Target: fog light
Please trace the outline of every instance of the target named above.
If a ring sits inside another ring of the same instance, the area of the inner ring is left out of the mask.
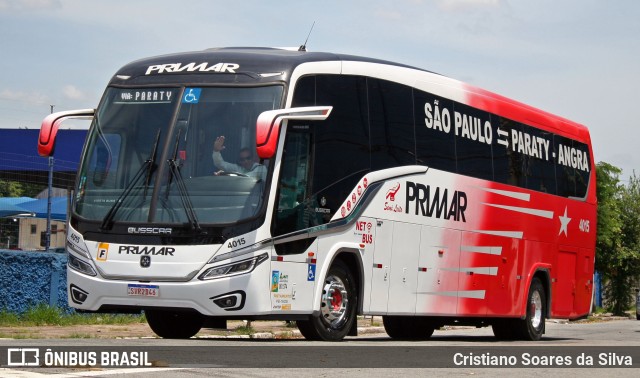
[[[235,306],[237,302],[237,298],[234,296],[230,297],[227,297],[214,300],[214,304],[215,302],[219,307],[224,308],[233,307]]]
[[[87,298],[89,293],[85,291],[74,285],[70,285],[69,289],[71,294],[72,301],[77,304],[82,304]]]
[[[244,307],[245,299],[246,295],[244,291],[240,290],[238,291],[230,292],[214,297],[210,298],[216,305],[228,311],[236,311],[241,309]]]

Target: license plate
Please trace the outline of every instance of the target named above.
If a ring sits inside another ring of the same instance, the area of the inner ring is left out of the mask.
[[[155,297],[159,297],[159,286],[155,285],[130,284],[129,284],[127,290],[129,296],[138,296]]]

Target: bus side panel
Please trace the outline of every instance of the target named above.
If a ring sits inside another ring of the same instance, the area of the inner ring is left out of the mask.
[[[271,304],[271,310],[275,313],[308,313],[314,304],[312,303],[314,290],[317,280],[314,273],[310,278],[309,271],[309,264],[294,262],[283,262],[271,261],[271,268],[270,292]]]
[[[577,274],[576,301],[576,306],[575,311],[577,317],[590,313],[591,309],[591,300],[593,293],[594,258],[594,250],[580,248],[577,263]]]
[[[461,268],[460,277],[462,291],[464,286],[469,290],[484,290],[484,298],[482,302],[474,298],[461,298],[459,309],[461,315],[513,316],[517,313],[520,299],[521,281],[517,279],[519,274],[518,267],[519,257],[524,243],[519,239],[508,238],[465,232],[462,240],[460,264]]]
[[[397,222],[394,226],[391,258],[388,307],[388,312],[399,315],[414,315],[416,307],[417,268],[420,250],[420,225]]]
[[[420,245],[420,254],[418,264],[416,315],[446,315],[451,316],[457,314],[458,280],[458,271],[460,255],[460,231],[427,226],[423,226],[421,230]]]

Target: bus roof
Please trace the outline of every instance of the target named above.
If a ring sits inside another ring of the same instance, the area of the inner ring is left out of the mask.
[[[180,82],[185,82],[186,78],[182,75],[189,74],[188,82],[210,82],[204,77],[197,77],[204,74],[208,76],[213,73],[232,74],[234,83],[250,82],[254,83],[263,81],[273,82],[274,73],[284,73],[277,80],[286,80],[297,66],[304,63],[330,61],[349,61],[368,62],[409,68],[429,72],[418,68],[382,60],[341,54],[322,52],[295,51],[290,49],[255,47],[229,47],[225,48],[213,48],[200,51],[177,53],[146,58],[129,63],[120,69],[112,79],[112,84],[137,84],[147,83],[154,80],[149,80],[149,76],[168,75],[182,76]]]
[[[132,62],[122,67],[110,81],[110,85],[148,85],[161,83],[165,85],[194,85],[212,83],[211,74],[217,74],[214,82],[222,84],[232,84],[257,85],[278,82],[287,82],[295,68],[304,63],[318,62],[347,61],[352,62],[373,63],[418,71],[426,75],[434,75],[440,81],[450,82],[453,86],[462,87],[470,99],[469,105],[524,123],[570,135],[586,142],[590,141],[587,129],[582,125],[522,103],[494,93],[423,69],[390,61],[338,53],[299,51],[287,48],[249,47],[224,47],[150,57]]]

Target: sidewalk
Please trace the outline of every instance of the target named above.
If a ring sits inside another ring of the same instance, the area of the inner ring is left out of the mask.
[[[124,339],[135,338],[158,338],[145,322],[119,325],[85,325],[63,326],[36,326],[26,327],[22,326],[0,327],[0,339],[48,339],[71,338],[83,339],[94,338],[120,338]],[[252,321],[249,329],[244,321],[234,321],[227,322],[227,330],[209,329],[203,328],[194,338],[244,338],[267,339],[296,339],[302,337],[294,323],[287,323],[283,321]],[[358,317],[358,334],[377,333],[385,334],[381,317],[368,318]]]
[[[98,338],[123,339],[158,338],[145,322],[120,325],[85,325],[63,326],[38,326],[26,327],[20,326],[0,327],[0,339],[51,339],[74,338],[81,339]],[[249,329],[244,321],[228,321],[227,330],[209,329],[203,329],[194,337],[203,339],[226,338],[267,339],[301,339],[302,336],[294,323],[288,323],[284,321],[252,321]],[[382,322],[382,317],[378,316],[372,317],[360,317],[358,319],[358,335],[371,334],[386,335]],[[606,314],[599,314],[586,319],[576,321],[572,323],[587,323],[630,319],[626,317],[619,317]],[[571,322],[565,319],[550,319],[548,323],[566,324]],[[470,328],[476,328],[468,326],[444,326],[442,330]]]

